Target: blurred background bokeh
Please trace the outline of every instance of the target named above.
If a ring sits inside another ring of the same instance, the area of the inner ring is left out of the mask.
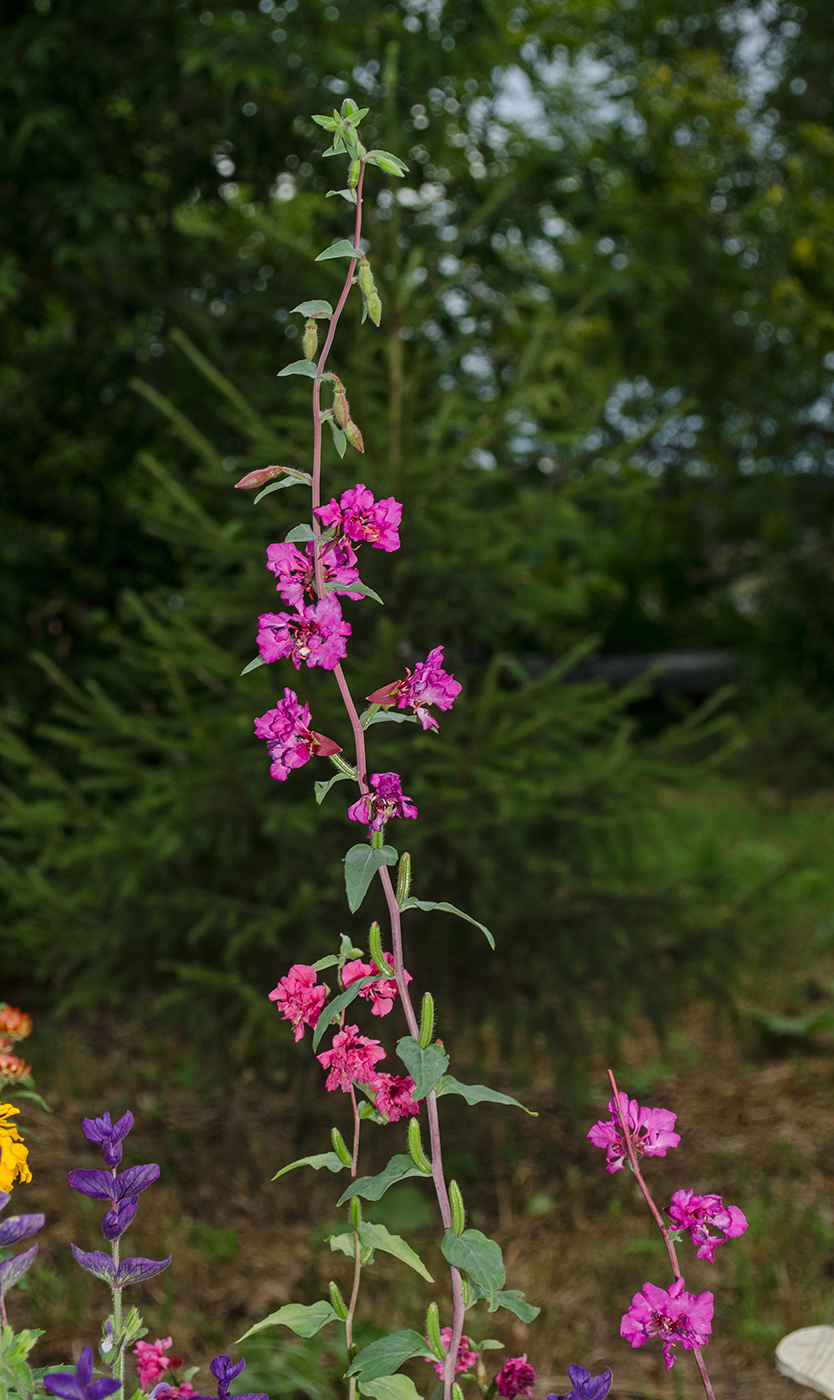
[[[611,1193],[582,1147],[610,1055],[642,1092],[689,1104],[702,1187],[756,1205],[758,1225],[722,1273],[733,1394],[789,1393],[771,1374],[770,1348],[789,1324],[832,1319],[834,1228],[825,1177],[834,1135],[824,1104],[834,1046],[834,28],[828,1],[720,4],[697,0],[430,0],[196,4],[166,0],[11,0],[1,53],[0,357],[3,458],[0,634],[2,638],[2,995],[38,1018],[32,1062],[57,1118],[41,1126],[40,1197],[57,1217],[81,1112],[144,1106],[149,1146],[170,1163],[166,1226],[186,1252],[177,1325],[200,1359],[263,1304],[244,1296],[262,1234],[223,1221],[260,1195],[282,1152],[326,1138],[320,1079],[265,996],[290,963],[322,956],[342,930],[361,943],[377,904],[346,913],[340,859],[351,836],[339,787],[317,808],[308,770],[277,786],[251,724],[292,676],[280,667],[239,675],[254,654],[255,617],[274,603],[263,550],[297,521],[301,492],[279,492],[258,506],[231,486],[250,467],[309,464],[308,388],[274,375],[300,353],[297,301],[332,294],[345,268],[313,258],[347,227],[339,172],[312,117],[351,96],[370,108],[368,138],[409,163],[402,183],[372,172],[365,229],[384,306],[381,330],[348,314],[333,352],[367,451],[324,463],[330,492],[360,480],[405,502],[401,553],[366,560],[362,573],[386,604],[348,604],[354,634],[347,675],[362,696],[440,643],[465,692],[437,736],[374,729],[373,767],[398,769],[422,816],[393,839],[412,851],[418,896],[450,900],[491,925],[499,950],[447,915],[409,915],[409,967],[438,994],[441,1035],[475,1073],[539,1097],[542,1115],[518,1137],[496,1109],[450,1126],[457,1155],[494,1164],[480,1209],[506,1245],[523,1228],[574,1273]],[[615,1325],[646,1261],[621,1262],[638,1221],[631,1201],[607,1217],[613,1271],[589,1288],[551,1308],[540,1365],[555,1385],[570,1360],[623,1360]],[[54,1360],[80,1341],[78,1301],[58,1235],[27,1303],[55,1323]],[[308,1216],[296,1204],[267,1301],[318,1297]],[[270,1387],[325,1397],[321,1356],[303,1348]],[[306,672],[317,729],[344,737],[330,676]],[[760,1106],[747,1122],[738,1097],[709,1135],[703,1085],[720,1099],[731,1073]],[[170,1331],[171,1295],[147,1284],[147,1312]],[[633,1394],[672,1395],[658,1368],[634,1374]],[[309,1216],[329,1185],[315,1180]]]

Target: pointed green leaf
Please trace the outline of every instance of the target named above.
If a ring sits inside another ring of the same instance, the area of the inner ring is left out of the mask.
[[[266,496],[274,492],[285,489],[296,484],[303,484],[303,479],[295,476],[286,476],[281,479],[270,483],[269,485],[262,489],[254,499],[253,504],[257,504],[262,499]]]
[[[340,960],[337,955],[332,954],[321,958],[312,965],[314,971],[319,972],[338,965]]]
[[[314,1335],[331,1321],[338,1321],[338,1317],[330,1303],[323,1300],[311,1305],[289,1304],[282,1307],[253,1326],[236,1341],[235,1345],[239,1345],[245,1340],[268,1327],[276,1325],[286,1326],[297,1335],[308,1338]]]
[[[353,1232],[352,1231],[341,1234],[329,1236],[328,1241],[332,1252],[341,1252],[350,1258],[354,1258],[355,1250]]]
[[[393,1375],[378,1378],[372,1381],[359,1381],[360,1394],[373,1397],[373,1400],[422,1400],[411,1378],[401,1375]]]
[[[315,260],[318,261],[342,257],[356,258],[360,255],[352,243],[347,239],[343,238],[335,242],[322,252]]]
[[[465,1085],[452,1076],[444,1075],[437,1088],[438,1097],[448,1094],[456,1094],[462,1096],[469,1106],[484,1102],[496,1103],[519,1107],[530,1116],[539,1116],[536,1112],[530,1110],[514,1098],[510,1096],[482,1085]]]
[[[312,1048],[316,1050],[326,1029],[358,995],[361,990],[366,986],[381,979],[381,974],[375,974],[370,976],[359,978],[340,994],[322,1010],[313,1033]]]
[[[318,299],[303,302],[293,308],[291,314],[300,314],[306,317],[317,315],[333,315],[333,308],[329,302],[325,300]]]
[[[449,1056],[439,1043],[432,1044],[425,1049],[421,1048],[417,1040],[409,1035],[397,1041],[397,1053],[415,1082],[415,1086],[412,1096],[415,1101],[422,1100],[438,1083],[449,1065]]]
[[[403,713],[399,711],[382,709],[370,717],[364,726],[366,728],[378,723],[391,722],[399,724],[407,722],[418,723],[416,716]]]
[[[303,359],[292,363],[279,371],[277,377],[287,377],[293,375],[300,375],[316,379],[316,368],[314,363],[305,359]]]
[[[500,1246],[478,1230],[466,1229],[458,1237],[452,1228],[446,1230],[441,1247],[443,1255],[449,1263],[465,1272],[471,1280],[485,1290],[491,1302],[504,1283],[506,1275]]]
[[[398,855],[394,847],[386,845],[378,849],[363,843],[353,846],[344,857],[346,894],[351,912],[355,912],[360,907],[369,886],[377,870],[383,865],[391,866],[397,863]]]
[[[319,780],[315,782],[314,787],[316,803],[320,805],[333,785],[341,781],[348,780],[353,776],[342,772],[338,772],[327,780]]]
[[[495,1295],[499,1305],[512,1312],[524,1323],[530,1323],[540,1314],[541,1308],[527,1302],[521,1292],[517,1290],[499,1290]]]
[[[333,437],[334,444],[341,459],[345,456],[347,445],[347,439],[345,434],[341,428],[331,419],[328,420]]]
[[[301,1166],[309,1166],[316,1170],[325,1168],[334,1173],[344,1169],[344,1165],[334,1151],[317,1154],[294,1161],[278,1171],[272,1180],[276,1180],[285,1174]]]
[[[240,674],[244,675],[261,666],[266,664],[261,656],[258,656],[247,664]]]
[[[350,1184],[337,1203],[340,1207],[355,1196],[374,1201],[379,1200],[391,1185],[410,1177],[425,1175],[416,1166],[410,1154],[397,1154],[390,1159],[382,1172],[375,1176],[363,1176]]]
[[[392,1374],[407,1360],[413,1357],[422,1357],[428,1353],[428,1345],[424,1338],[411,1329],[402,1329],[371,1343],[360,1351],[353,1361],[346,1374],[350,1376],[361,1375],[363,1384]]]
[[[484,924],[445,901],[436,902],[419,900],[414,898],[409,898],[401,905],[402,909],[418,908],[426,912],[435,910],[452,913],[479,928],[484,934],[491,948],[495,948],[494,938],[489,930]]]
[[[310,525],[303,523],[292,528],[285,537],[285,542],[301,543],[305,543],[313,541],[318,537]]]
[[[358,580],[346,584],[332,581],[325,584],[326,593],[336,592],[356,594],[373,599],[381,605],[384,605],[383,600],[372,588]],[[406,715],[401,718],[411,718]]]
[[[428,1282],[434,1281],[419,1256],[400,1236],[390,1233],[384,1225],[361,1221],[358,1230],[360,1241],[366,1248],[383,1251],[399,1259],[410,1267]]]
[[[396,156],[388,152],[380,150],[373,150],[368,153],[366,158],[368,163],[375,164],[386,173],[402,178],[408,171],[408,166]]]

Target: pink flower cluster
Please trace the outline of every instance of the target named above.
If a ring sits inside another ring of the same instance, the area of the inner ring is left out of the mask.
[[[328,995],[328,987],[324,984],[318,984],[316,972],[311,965],[295,964],[290,969],[288,974],[280,979],[273,991],[269,993],[269,999],[275,1001],[282,1016],[292,1024],[296,1043],[303,1038],[305,1026],[315,1027]]]
[[[705,1345],[709,1339],[713,1314],[714,1296],[710,1291],[696,1296],[686,1292],[684,1280],[678,1277],[667,1291],[647,1282],[641,1292],[634,1295],[631,1305],[621,1321],[620,1334],[635,1348],[643,1346],[651,1337],[662,1337],[666,1370],[671,1369],[675,1362],[674,1347],[678,1341],[686,1351]]]
[[[317,508],[315,513],[326,530],[336,525],[339,534],[356,544],[367,542],[374,547],[390,552],[398,550],[400,546],[398,530],[402,515],[402,505],[391,496],[376,502],[371,490],[361,483],[343,492],[339,502],[333,499],[325,506]]]
[[[472,1348],[472,1344],[467,1335],[461,1335],[455,1366],[455,1374],[468,1371],[477,1363],[478,1355]],[[432,1355],[427,1355],[425,1359],[431,1362],[435,1372],[442,1377],[444,1373],[444,1363],[438,1360]],[[440,1330],[440,1335],[444,1348],[448,1351],[453,1329],[445,1327]]]
[[[370,832],[380,831],[391,817],[416,818],[419,812],[412,799],[402,792],[401,781],[396,773],[371,774],[369,781],[371,792],[361,796],[348,808],[348,816],[350,820],[367,823]]]
[[[498,1394],[508,1400],[514,1400],[515,1396],[532,1397],[536,1374],[535,1368],[527,1362],[526,1352],[520,1358],[507,1358],[495,1378],[495,1384]]]
[[[642,1107],[634,1100],[629,1100],[627,1094],[620,1092],[619,1097],[620,1108],[627,1124],[636,1156],[662,1157],[680,1144],[680,1135],[673,1131],[677,1115],[665,1109]],[[617,1110],[617,1102],[613,1099],[607,1104],[612,1119],[596,1123],[586,1135],[594,1145],[606,1151],[606,1169],[610,1174],[623,1168],[627,1158],[627,1150]]]
[[[385,1051],[380,1042],[360,1034],[357,1026],[347,1025],[335,1034],[331,1049],[316,1056],[323,1067],[329,1071],[325,1088],[331,1092],[339,1089],[343,1092],[349,1092],[353,1081],[370,1085],[378,1078],[374,1067],[377,1061],[385,1057]]]
[[[740,1237],[748,1229],[748,1223],[740,1208],[733,1206],[724,1207],[721,1197],[713,1194],[697,1196],[692,1189],[677,1190],[672,1196],[667,1212],[676,1227],[689,1230],[692,1241],[697,1247],[696,1257],[713,1263],[715,1249],[729,1239]]]
[[[271,761],[270,774],[276,780],[286,780],[292,770],[304,765],[314,756],[329,756],[342,751],[340,747],[332,740],[310,729],[310,710],[308,704],[301,705],[295,692],[285,687],[284,697],[275,708],[256,718],[254,725],[256,736],[266,740]]]
[[[438,722],[426,707],[434,703],[441,712],[450,709],[462,688],[452,675],[443,669],[443,646],[437,646],[429,653],[425,661],[416,663],[413,674],[408,667],[405,679],[391,683],[367,696],[368,701],[387,707],[395,703],[399,709],[411,707],[424,730],[438,728]]]
[[[396,982],[393,977],[389,980],[385,979],[368,985],[359,991],[359,996],[371,1002],[372,1015],[386,1016],[392,1009],[398,993]],[[376,966],[357,960],[346,963],[342,971],[342,981],[345,988],[361,978],[372,976],[377,973]],[[390,953],[383,956],[393,970],[393,958]],[[412,980],[411,974],[404,971],[406,983]]]
[[[314,592],[314,543],[309,542],[304,554],[291,542],[269,544],[267,551],[267,566],[276,577],[276,589],[286,604],[298,608],[307,600],[312,601]],[[330,592],[343,594],[355,600],[364,596],[350,590],[349,585],[357,580],[356,554],[349,541],[329,542],[322,550],[325,582],[332,585]]]
[[[147,1391],[164,1379],[166,1374],[176,1372],[182,1364],[182,1358],[175,1355],[166,1355],[173,1343],[170,1336],[164,1339],[157,1339],[151,1344],[139,1340],[132,1351],[136,1360],[137,1376],[140,1390]],[[194,1388],[188,1380],[175,1385],[171,1385],[166,1392],[166,1400],[188,1400],[196,1394]]]
[[[303,663],[310,667],[319,666],[327,670],[333,670],[346,655],[346,639],[351,633],[350,624],[343,620],[339,603],[334,597],[329,596],[310,605],[300,604],[294,615],[286,613],[266,613],[260,616],[257,644],[262,659],[268,663],[289,657],[297,671]]]

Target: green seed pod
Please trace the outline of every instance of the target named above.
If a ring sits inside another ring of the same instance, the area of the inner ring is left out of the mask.
[[[431,1164],[425,1154],[423,1149],[419,1124],[415,1117],[410,1117],[408,1131],[408,1143],[409,1151],[413,1161],[420,1171],[427,1175],[431,1174],[432,1170]]]
[[[368,258],[363,255],[360,261],[358,276],[359,284],[362,291],[366,298],[375,290],[375,282]]]
[[[348,181],[350,190],[357,187],[361,170],[361,160],[355,159],[350,164]]]
[[[411,880],[411,860],[409,852],[404,852],[401,857],[399,862],[397,891],[396,895],[397,903],[401,907],[409,895]]]
[[[435,1357],[441,1361],[445,1360],[446,1352],[441,1339],[439,1320],[439,1310],[436,1302],[432,1302],[428,1308],[426,1318],[426,1335],[431,1349]]]
[[[350,1200],[350,1222],[353,1229],[356,1231],[361,1223],[361,1204],[359,1198],[355,1196]]]
[[[427,1049],[431,1042],[434,1031],[434,1002],[431,993],[427,992],[423,995],[420,1027],[418,1043],[421,1049]]]
[[[366,296],[365,303],[368,313],[375,326],[379,326],[381,321],[382,303],[376,288],[372,292]]]
[[[334,1127],[331,1131],[331,1137],[333,1148],[343,1165],[348,1166],[352,1165],[352,1159],[351,1154],[341,1134],[338,1129]]]
[[[318,334],[315,319],[311,318],[306,321],[302,344],[304,357],[311,362],[315,358],[318,348]]]
[[[345,389],[339,380],[334,384],[334,397],[333,412],[337,423],[345,432],[350,419],[350,411]]]
[[[338,1317],[342,1320],[347,1319],[348,1309],[335,1282],[331,1281],[329,1284],[329,1289],[331,1304]]]
[[[472,1304],[472,1295],[471,1288],[468,1276],[464,1273],[461,1274],[462,1297],[465,1309]]]
[[[452,1225],[456,1235],[460,1236],[465,1228],[465,1209],[462,1194],[456,1181],[452,1180],[449,1184],[449,1196],[452,1215]]]
[[[453,1381],[451,1388],[451,1400],[464,1400],[464,1394],[459,1383]]]
[[[357,451],[364,452],[364,444],[361,431],[355,423],[350,419],[342,426],[348,441]]]
[[[378,971],[385,973],[389,978],[392,974],[392,970],[383,953],[379,924],[375,920],[371,926],[369,934],[369,946],[372,959]]]

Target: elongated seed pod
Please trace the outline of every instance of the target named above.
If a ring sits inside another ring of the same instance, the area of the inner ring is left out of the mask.
[[[374,288],[365,298],[365,303],[368,313],[374,325],[378,327],[381,321],[382,304],[377,290]]]
[[[419,1045],[421,1049],[427,1049],[431,1042],[434,1031],[434,1002],[431,993],[425,992],[422,1000],[421,1017],[419,1036]]]
[[[333,411],[337,424],[344,430],[350,420],[350,411],[345,389],[341,381],[336,380],[334,384],[334,398]]]
[[[359,285],[366,298],[375,290],[375,282],[368,258],[363,255],[360,262],[358,275]]]
[[[469,1278],[463,1271],[461,1275],[462,1297],[465,1308],[468,1308],[472,1302],[472,1293]]]
[[[409,896],[411,880],[411,860],[409,852],[404,852],[401,857],[399,862],[397,890],[396,897],[398,905],[401,906]]]
[[[315,357],[318,349],[318,333],[315,318],[311,318],[306,321],[303,337],[302,346],[304,357],[311,362]]]
[[[350,190],[357,187],[361,170],[361,162],[358,158],[350,162],[348,182]]]
[[[452,1225],[456,1235],[460,1236],[465,1228],[465,1209],[462,1194],[456,1180],[451,1180],[449,1184],[449,1197],[452,1216]]]
[[[350,1224],[355,1231],[361,1223],[361,1204],[359,1198],[355,1196],[350,1200]]]
[[[346,1166],[350,1166],[352,1162],[351,1154],[341,1134],[335,1126],[331,1131],[331,1139],[334,1150],[342,1163]]]
[[[458,1382],[453,1382],[451,1389],[451,1400],[464,1400],[464,1394],[461,1387]]]
[[[340,1292],[335,1282],[331,1281],[329,1284],[329,1289],[331,1304],[338,1317],[342,1320],[347,1319],[348,1309]]]
[[[378,923],[374,921],[371,926],[369,934],[369,946],[372,959],[378,971],[385,973],[389,978],[392,974],[392,970],[383,953],[380,928]]]
[[[446,1352],[441,1339],[439,1320],[439,1310],[436,1302],[432,1302],[428,1308],[426,1318],[426,1334],[431,1349],[436,1358],[442,1362],[445,1358]]]
[[[419,1124],[416,1118],[411,1117],[409,1121],[408,1134],[408,1141],[409,1151],[413,1161],[420,1171],[427,1175],[432,1171],[431,1163],[426,1156],[423,1149]]]

